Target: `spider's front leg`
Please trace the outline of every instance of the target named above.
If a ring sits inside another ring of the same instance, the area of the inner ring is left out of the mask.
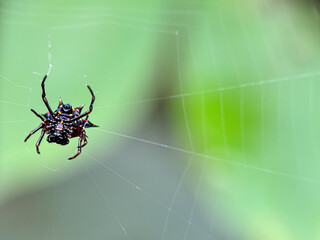
[[[44,136],[45,132],[44,128],[41,132],[41,134],[36,144],[36,150],[38,154],[40,154],[39,147],[40,144]]]
[[[87,137],[84,133],[83,143],[84,142],[81,146],[81,148],[82,148],[87,145]]]
[[[41,123],[36,129],[32,130],[29,134],[25,139],[24,142],[26,142],[29,138],[29,137],[39,130],[39,129],[43,128],[44,124],[45,123]]]
[[[81,148],[85,146],[87,142],[86,140],[86,136],[84,130],[83,132],[80,136],[78,141],[77,152],[73,157],[68,158],[68,160],[71,160],[75,158],[79,155],[81,154]],[[82,140],[86,141],[85,142],[82,146],[81,144]]]

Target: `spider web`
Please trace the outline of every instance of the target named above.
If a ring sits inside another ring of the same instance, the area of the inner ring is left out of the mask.
[[[248,1],[241,5],[235,1],[181,1],[141,3],[90,3],[66,6],[16,1],[0,1],[1,47],[2,53],[0,69],[1,95],[1,174],[0,223],[0,237],[4,239],[184,239],[315,239],[320,236],[318,203],[319,197],[319,156],[317,92],[320,73],[317,41],[320,37],[317,31],[318,13],[316,5],[312,3],[295,15],[296,6],[288,2],[259,4]],[[96,95],[94,110],[88,119],[101,127],[87,130],[88,143],[79,157],[72,161],[66,161],[76,148],[76,139],[64,147],[43,142],[40,146],[41,155],[36,154],[34,147],[37,138],[36,134],[24,144],[23,137],[40,123],[28,109],[32,108],[41,113],[46,112],[41,96],[40,83],[45,73],[50,74],[46,83],[47,97],[52,108],[56,107],[59,98],[75,106],[90,101],[90,95],[85,86],[89,83]],[[296,24],[312,26],[305,30],[297,30]]]

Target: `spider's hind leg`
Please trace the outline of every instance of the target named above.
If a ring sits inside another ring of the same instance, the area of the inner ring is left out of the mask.
[[[72,122],[84,117],[85,116],[89,115],[93,110],[93,104],[95,100],[95,96],[92,90],[88,84],[87,86],[92,96],[92,98],[89,108],[90,109],[86,111],[86,112],[75,117],[66,121],[67,122]],[[87,118],[86,119],[87,121]]]
[[[45,120],[42,116],[35,111],[36,110],[31,109],[32,112],[43,121]]]
[[[50,106],[46,97],[45,86],[45,81],[48,75],[45,75],[41,83],[42,91],[42,99],[48,110],[52,116],[53,117],[55,118],[55,116]]]

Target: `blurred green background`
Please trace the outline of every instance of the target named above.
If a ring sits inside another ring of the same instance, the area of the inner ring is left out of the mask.
[[[317,1],[272,0],[258,1],[157,0],[145,1],[0,1],[0,111],[0,239],[160,239],[222,239],[267,240],[320,239],[320,170],[319,132],[320,113],[318,108],[320,84],[319,9]],[[32,136],[27,143],[22,142],[26,135],[40,124],[39,120],[29,109],[45,114],[46,109],[41,99],[40,82],[49,69],[49,65],[53,65],[46,83],[47,97],[52,108],[57,108],[59,97],[76,107],[91,100],[86,84],[91,86],[97,98],[89,120],[101,127],[87,130],[88,144],[79,157],[72,161],[67,160],[76,150],[77,140],[73,138],[67,146],[50,144],[44,139],[40,146],[41,155],[36,154],[35,145],[40,133]]]

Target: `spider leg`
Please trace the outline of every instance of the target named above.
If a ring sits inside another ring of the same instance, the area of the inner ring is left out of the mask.
[[[85,142],[81,145],[81,149],[82,148],[87,145],[87,137],[85,133],[84,132],[83,142]]]
[[[36,110],[31,109],[32,112],[43,121],[45,121],[45,119],[39,114],[35,111]]]
[[[42,90],[42,97],[43,101],[45,104],[48,110],[52,116],[52,117],[56,119],[56,118],[50,106],[46,97],[45,88],[45,81],[47,77],[47,74],[46,74],[43,79],[41,84]]]
[[[93,104],[95,100],[95,97],[93,92],[89,85],[87,85],[88,88],[92,96],[92,99],[89,107],[89,111],[88,109],[85,113],[79,115],[79,116],[76,117],[65,121],[66,122],[71,122],[79,119],[85,116],[86,116],[92,112],[93,108]]]
[[[83,136],[82,135],[79,137],[77,150],[78,150],[76,154],[72,157],[68,158],[68,160],[71,160],[75,158],[79,155],[81,154],[81,150],[82,146],[81,148],[81,143],[83,139]]]
[[[25,139],[24,142],[26,142],[31,135],[32,135],[40,129],[44,127],[42,126],[45,124],[41,123],[36,129],[32,130],[29,134]]]
[[[44,128],[41,132],[41,134],[36,144],[36,149],[38,154],[40,154],[39,150],[39,146],[44,136],[45,132]]]

